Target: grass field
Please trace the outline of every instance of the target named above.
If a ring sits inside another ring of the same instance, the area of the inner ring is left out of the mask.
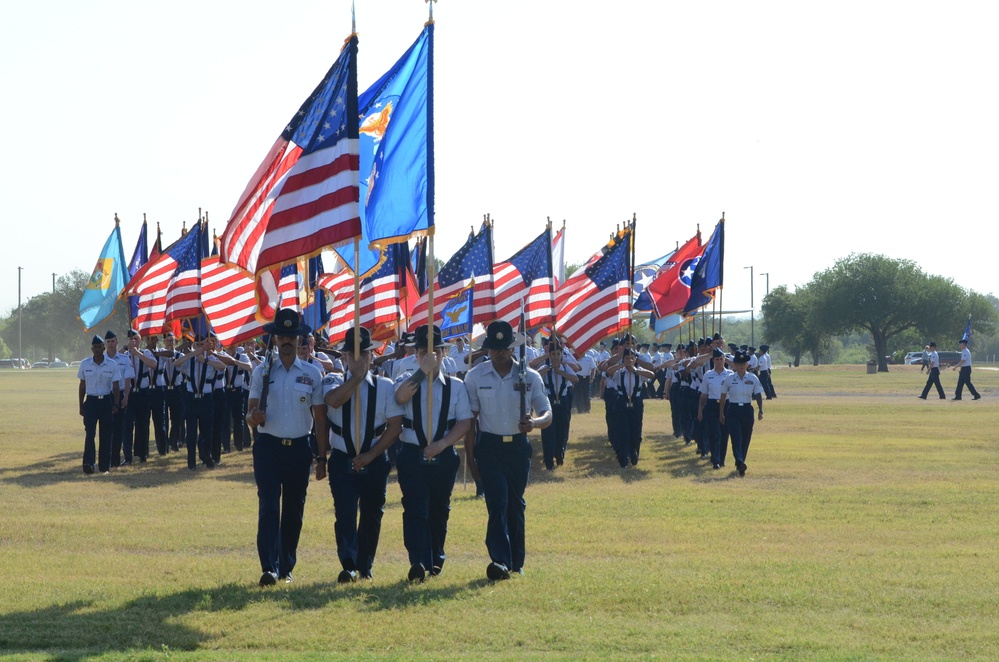
[[[249,452],[227,455],[221,468],[191,473],[180,455],[89,477],[80,470],[83,433],[73,371],[0,371],[0,573],[0,654],[28,659],[330,659],[619,659],[756,660],[999,659],[999,469],[999,371],[975,368],[974,381],[984,397],[981,401],[918,400],[924,379],[915,367],[895,367],[890,374],[866,375],[863,366],[775,370],[779,400],[766,403],[766,418],[756,426],[745,478],[713,469],[670,435],[666,403],[648,403],[642,461],[636,469],[619,470],[605,440],[602,402],[588,415],[575,417],[566,465],[551,475],[542,469],[539,440],[528,495],[526,576],[493,585],[485,579],[485,505],[459,483],[454,494],[446,572],[422,585],[407,584],[399,489],[392,474],[374,581],[338,586],[331,499],[327,483],[311,483],[295,583],[261,591],[255,546],[256,500]],[[957,374],[947,371],[943,381],[951,396]]]

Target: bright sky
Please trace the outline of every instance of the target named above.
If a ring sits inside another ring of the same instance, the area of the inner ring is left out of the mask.
[[[517,2],[442,0],[435,7],[436,255],[448,259],[487,212],[495,221],[496,260],[506,259],[543,229],[546,216],[567,225],[566,262],[582,262],[601,246],[615,226],[637,213],[637,262],[654,260],[694,234],[698,223],[706,240],[723,210],[726,214],[725,309],[744,309],[750,306],[750,266],[754,266],[756,307],[769,286],[802,284],[849,252],[876,252],[916,261],[925,270],[982,292],[997,292],[995,270],[999,98],[993,73],[999,58],[999,4],[988,2],[687,2],[548,0]],[[176,0],[168,4],[123,0],[6,2],[0,32],[0,117],[8,147],[0,169],[0,192],[7,205],[4,242],[0,243],[0,315],[16,307],[19,265],[24,299],[51,289],[52,276],[77,268],[90,272],[119,213],[127,258],[131,256],[144,213],[173,242],[203,207],[218,235],[249,178],[281,130],[332,63],[350,29],[349,0]],[[428,13],[422,0],[357,0],[360,88],[365,89],[416,40]]]

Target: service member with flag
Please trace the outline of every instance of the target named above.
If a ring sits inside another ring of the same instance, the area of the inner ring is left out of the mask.
[[[264,329],[272,338],[278,352],[253,370],[248,403],[247,423],[258,431],[253,446],[253,466],[258,495],[258,521],[257,546],[262,572],[259,582],[261,587],[273,585],[280,579],[290,584],[294,569],[313,457],[308,438],[314,426],[319,439],[326,439],[328,427],[322,392],[322,375],[319,369],[298,359],[297,348],[302,335],[312,331],[293,309],[281,309]],[[325,478],[325,464],[321,463],[317,470],[317,479]]]
[[[532,449],[527,434],[534,429],[544,429],[552,423],[552,413],[540,374],[527,367],[523,353],[518,362],[513,359],[513,348],[517,341],[510,324],[504,321],[494,321],[489,325],[482,347],[489,353],[489,360],[473,367],[468,373],[465,382],[473,415],[478,420],[478,435],[472,427],[465,438],[466,460],[474,478],[482,483],[488,512],[486,543],[491,560],[487,568],[487,577],[492,580],[510,579],[511,572],[522,574],[525,557],[525,491],[530,470]]]
[[[440,575],[446,558],[444,548],[447,532],[451,497],[460,461],[454,446],[471,427],[472,415],[464,383],[443,373],[441,367],[447,345],[442,339],[441,330],[435,326],[433,330],[433,353],[428,352],[429,334],[428,325],[416,329],[415,336],[419,369],[401,375],[396,381],[395,400],[403,409],[401,445],[396,462],[403,505],[403,535],[411,566],[408,577],[409,581],[423,581],[427,574]],[[426,384],[429,378],[432,390],[431,411],[428,411]]]

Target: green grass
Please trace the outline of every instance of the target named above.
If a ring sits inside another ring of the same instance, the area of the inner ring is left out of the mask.
[[[219,470],[190,473],[180,455],[96,477],[81,473],[82,435],[73,371],[0,371],[0,505],[0,653],[32,659],[230,659],[235,656],[268,659],[575,659],[991,660],[999,658],[999,536],[997,448],[999,371],[976,368],[973,381],[985,397],[980,402],[918,401],[924,378],[914,367],[868,376],[862,366],[776,370],[779,400],[766,403],[766,419],[756,426],[746,479],[713,470],[667,432],[668,405],[648,403],[642,461],[637,469],[618,470],[604,436],[603,405],[575,418],[566,465],[551,475],[543,470],[538,449],[528,493],[526,576],[495,585],[485,580],[485,506],[458,482],[453,503],[445,575],[417,586],[407,584],[399,491],[392,475],[374,581],[339,587],[328,485],[312,482],[294,584],[261,591],[255,547],[256,501],[249,453],[231,453]],[[951,397],[956,373],[944,373],[944,386]]]

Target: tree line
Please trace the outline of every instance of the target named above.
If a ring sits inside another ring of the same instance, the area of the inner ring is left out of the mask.
[[[808,283],[791,291],[785,286],[775,287],[763,301],[764,338],[771,344],[779,345],[798,364],[803,354],[809,353],[816,364],[837,335],[858,332],[869,333],[873,360],[877,361],[879,372],[887,372],[889,355],[900,347],[919,349],[932,340],[944,348],[957,348],[957,342],[963,335],[970,315],[973,337],[972,350],[979,355],[986,343],[995,344],[994,336],[999,325],[999,299],[960,287],[950,279],[925,273],[912,261],[895,259],[873,254],[851,254],[824,271],[816,273]]]

